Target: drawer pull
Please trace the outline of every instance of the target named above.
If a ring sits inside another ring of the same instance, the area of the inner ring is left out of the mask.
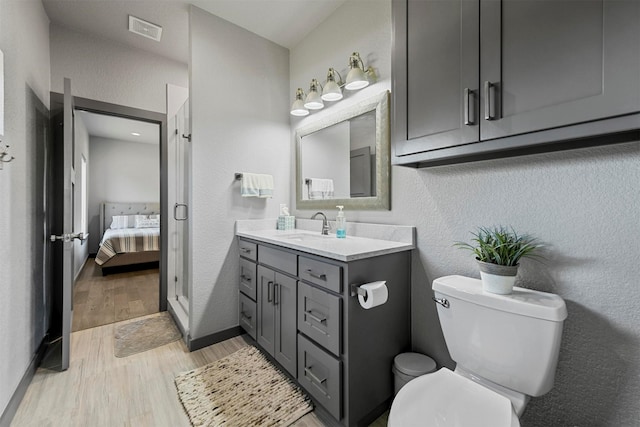
[[[305,374],[312,379],[312,380],[320,385],[321,385],[326,382],[327,379],[325,378],[321,379],[314,374],[311,370],[312,367],[311,366],[309,367],[305,367]]]
[[[250,282],[252,281],[252,278],[249,276],[247,276],[243,274],[241,275],[241,279],[245,281]]]
[[[251,249],[243,247],[241,247],[240,250],[241,252],[246,253],[251,253],[252,251]]]
[[[252,316],[245,314],[247,313],[241,312],[241,316],[244,320],[245,319],[250,322],[252,318]]]
[[[320,280],[322,280],[326,281],[327,279],[327,278],[326,274],[321,274],[317,273],[310,269],[307,269],[306,271],[310,276]]]
[[[326,317],[322,317],[322,318],[315,315],[312,310],[306,310],[305,313],[307,316],[319,323],[325,323],[327,319]]]

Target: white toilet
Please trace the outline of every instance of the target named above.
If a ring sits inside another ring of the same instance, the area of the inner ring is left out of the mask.
[[[447,276],[434,280],[433,287],[441,326],[450,355],[457,364],[455,371],[443,368],[433,373],[421,376],[411,381],[402,388],[394,399],[389,416],[388,427],[428,426],[433,427],[520,427],[519,418],[531,396],[536,397],[547,393],[553,386],[560,345],[563,323],[567,316],[566,304],[558,295],[515,287],[511,295],[500,295],[483,292],[481,280],[458,276]]]

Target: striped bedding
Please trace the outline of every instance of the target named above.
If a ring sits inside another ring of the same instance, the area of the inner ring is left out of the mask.
[[[100,247],[95,259],[96,264],[102,265],[110,259],[118,254],[131,252],[154,251],[160,250],[160,228],[127,228],[125,229],[107,229],[104,234],[101,242]]]

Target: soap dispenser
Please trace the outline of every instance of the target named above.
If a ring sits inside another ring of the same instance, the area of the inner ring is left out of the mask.
[[[336,217],[336,237],[339,238],[346,238],[346,218],[345,218],[343,210],[344,206],[338,205],[339,206],[335,206],[340,209],[339,210]]]

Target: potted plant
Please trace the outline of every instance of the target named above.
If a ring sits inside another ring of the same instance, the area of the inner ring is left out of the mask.
[[[534,238],[526,234],[520,235],[516,233],[514,229],[500,226],[495,228],[478,227],[477,231],[470,233],[474,236],[472,243],[458,242],[454,246],[470,250],[476,255],[484,290],[488,292],[499,294],[508,294],[512,292],[516,277],[520,259],[526,257],[534,257],[537,249],[541,247]]]

